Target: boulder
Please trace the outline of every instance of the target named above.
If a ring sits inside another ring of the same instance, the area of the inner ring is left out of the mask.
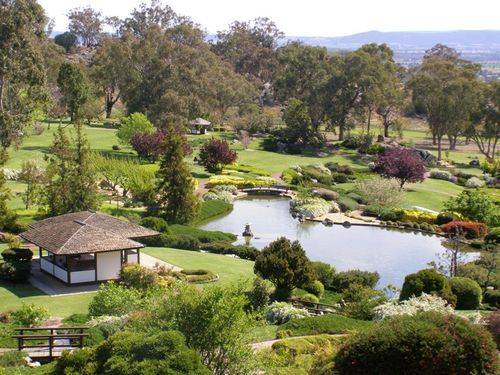
[[[436,164],[437,160],[437,159],[430,151],[423,149],[414,149],[425,163],[427,165],[431,165]]]

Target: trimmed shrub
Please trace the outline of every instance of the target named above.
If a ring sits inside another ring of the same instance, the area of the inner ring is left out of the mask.
[[[150,216],[151,217],[146,217],[141,220],[141,225],[147,228],[149,228],[161,233],[166,233],[168,230],[168,225],[166,221],[162,218],[158,217],[154,217]]]
[[[359,204],[353,199],[345,195],[340,195],[338,202],[340,208],[343,212],[348,211],[354,211],[358,209],[359,208]]]
[[[301,288],[319,298],[321,298],[323,294],[325,289],[324,286],[321,281],[317,280],[315,280],[302,286]]]
[[[492,338],[484,328],[470,323],[463,318],[451,315],[443,315],[435,313],[421,313],[414,316],[401,316],[386,320],[368,330],[361,332],[349,340],[339,351],[335,358],[335,368],[341,374],[474,374],[493,374],[496,370],[496,349]]]
[[[498,290],[487,290],[484,294],[484,302],[488,304],[497,308],[500,308],[500,290],[496,289]]]
[[[374,288],[378,281],[380,277],[377,272],[373,272],[357,270],[348,270],[350,271],[339,272],[334,275],[330,289],[337,292],[341,292],[346,289],[355,284],[370,288]]]
[[[431,212],[427,212],[418,210],[402,210],[402,218],[401,220],[405,221],[421,223],[425,223],[434,224],[437,218],[437,214]]]
[[[443,180],[450,181],[452,177],[453,176],[451,172],[443,170],[436,169],[432,169],[430,172],[430,178]]]
[[[235,234],[218,231],[209,231],[198,228],[195,227],[177,224],[169,226],[168,234],[177,234],[188,235],[197,239],[201,243],[208,243],[218,241],[234,242],[237,238]]]
[[[418,297],[423,293],[430,294],[438,293],[439,294],[447,287],[447,278],[433,269],[424,269],[412,274],[406,275],[400,295],[400,301],[406,300],[413,296]]]
[[[335,191],[324,188],[315,188],[312,193],[328,201],[335,201],[339,199],[339,193]]]
[[[476,309],[480,306],[482,294],[481,288],[477,282],[471,279],[463,277],[454,277],[449,280],[452,293],[457,297],[456,309],[469,310]]]
[[[475,239],[484,237],[488,234],[488,229],[486,225],[482,223],[470,221],[453,221],[446,224],[441,225],[441,229],[444,233],[453,234],[460,234],[464,235],[468,239]]]
[[[289,336],[300,336],[313,335],[325,333],[330,334],[337,334],[346,333],[354,331],[363,330],[371,326],[374,323],[367,321],[359,320],[336,314],[324,314],[326,315],[305,317],[301,319],[293,319],[279,327],[277,333],[283,332],[287,332]]]
[[[250,246],[240,245],[233,245],[229,243],[225,242],[211,242],[213,243],[201,244],[199,249],[213,253],[220,254],[230,254],[235,255],[242,259],[255,260],[260,251],[255,248]]]
[[[31,261],[33,254],[31,250],[26,248],[8,248],[1,253],[5,263],[0,264],[0,280],[16,283],[26,283],[30,277],[31,271]]]
[[[200,246],[200,241],[194,237],[188,235],[180,234],[162,234],[162,235],[149,238],[143,241],[145,243],[149,246],[158,247],[165,247],[178,249],[189,250],[199,250]]]
[[[470,188],[478,188],[482,187],[485,183],[485,182],[481,180],[477,177],[472,177],[468,179],[467,180],[465,183],[465,187]]]
[[[312,303],[319,303],[319,298],[315,295],[311,293],[306,293],[302,295],[301,295],[299,299],[303,301],[309,302]]]
[[[356,193],[352,192],[351,192],[347,194],[348,197],[354,200],[359,204],[365,204],[367,203],[365,199],[360,195]]]
[[[437,225],[441,225],[446,224],[456,219],[454,214],[447,212],[440,212],[436,218],[436,222],[435,222]]]

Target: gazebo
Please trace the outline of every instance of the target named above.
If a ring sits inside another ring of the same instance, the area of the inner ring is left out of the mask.
[[[211,122],[206,120],[202,118],[196,118],[196,119],[189,122],[189,123],[192,127],[191,128],[191,133],[194,134],[206,134],[208,129],[211,125]]]
[[[118,279],[121,268],[125,264],[140,263],[140,249],[145,246],[136,240],[143,238],[157,235],[160,233],[129,222],[123,221],[108,215],[92,211],[82,211],[53,217],[33,223],[28,230],[20,234],[21,238],[39,247],[40,269],[46,273],[69,285],[92,283],[109,280]]]

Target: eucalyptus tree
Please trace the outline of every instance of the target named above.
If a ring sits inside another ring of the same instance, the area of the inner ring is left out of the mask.
[[[454,149],[458,136],[464,134],[472,121],[472,116],[477,107],[479,87],[476,77],[478,70],[478,66],[461,60],[454,60],[447,57],[443,58],[438,55],[427,57],[409,82],[409,87],[412,93],[412,98],[414,105],[423,108],[432,133],[436,141],[438,150],[438,160],[442,159],[442,141],[444,136],[448,136],[450,143],[450,149]]]
[[[46,101],[44,60],[41,48],[46,38],[45,28],[47,23],[43,8],[34,0],[0,0],[0,136],[0,144],[4,151],[14,141],[20,137],[25,126],[31,122],[35,110]]]
[[[218,32],[216,41],[212,46],[213,50],[231,64],[236,72],[261,83],[270,82],[277,63],[276,58],[276,51],[283,34],[271,20],[267,18],[257,18],[248,22],[235,21],[230,25],[228,30]]]
[[[86,47],[91,47],[95,46],[99,43],[101,35],[102,35],[104,20],[101,13],[90,7],[83,8],[74,8],[68,13],[69,25],[69,31],[80,39],[81,43]]]
[[[285,102],[291,98],[299,99],[306,104],[314,127],[317,128],[323,122],[325,115],[325,110],[324,103],[322,98],[323,88],[328,79],[329,67],[329,57],[326,48],[309,46],[304,45],[299,42],[292,42],[277,50],[277,60],[278,62],[274,78],[274,92],[276,96],[281,102]]]

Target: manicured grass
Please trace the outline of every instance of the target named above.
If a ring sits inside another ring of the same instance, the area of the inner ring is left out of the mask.
[[[23,303],[32,303],[47,307],[51,316],[65,317],[75,313],[87,313],[88,309],[88,305],[94,294],[95,293],[88,293],[71,295],[57,296],[53,297],[45,294],[29,284],[19,285],[0,283],[0,312],[18,309]]]
[[[233,210],[233,204],[222,201],[216,200],[211,201],[206,201],[201,203],[200,211],[196,218],[190,223],[193,225],[199,225],[203,223],[213,219],[219,216],[227,214]]]
[[[458,185],[448,181],[433,179],[427,179],[421,183],[409,184],[406,188],[406,194],[405,201],[403,205],[408,207],[413,206],[418,206],[437,211],[442,210],[444,202],[460,193],[464,188]]]
[[[286,331],[292,336],[297,336],[312,335],[324,333],[333,334],[348,333],[348,332],[361,330],[369,327],[374,324],[372,321],[366,321],[354,319],[340,315],[334,314],[324,314],[326,315],[308,317],[297,319],[293,319],[279,327],[277,332]]]
[[[206,269],[219,275],[220,280],[217,283],[217,285],[226,285],[232,283],[250,282],[254,277],[253,268],[253,262],[246,260],[234,258],[228,256],[184,250],[180,250],[167,248],[158,248],[148,247],[143,250],[145,253],[171,264],[187,269]]]

